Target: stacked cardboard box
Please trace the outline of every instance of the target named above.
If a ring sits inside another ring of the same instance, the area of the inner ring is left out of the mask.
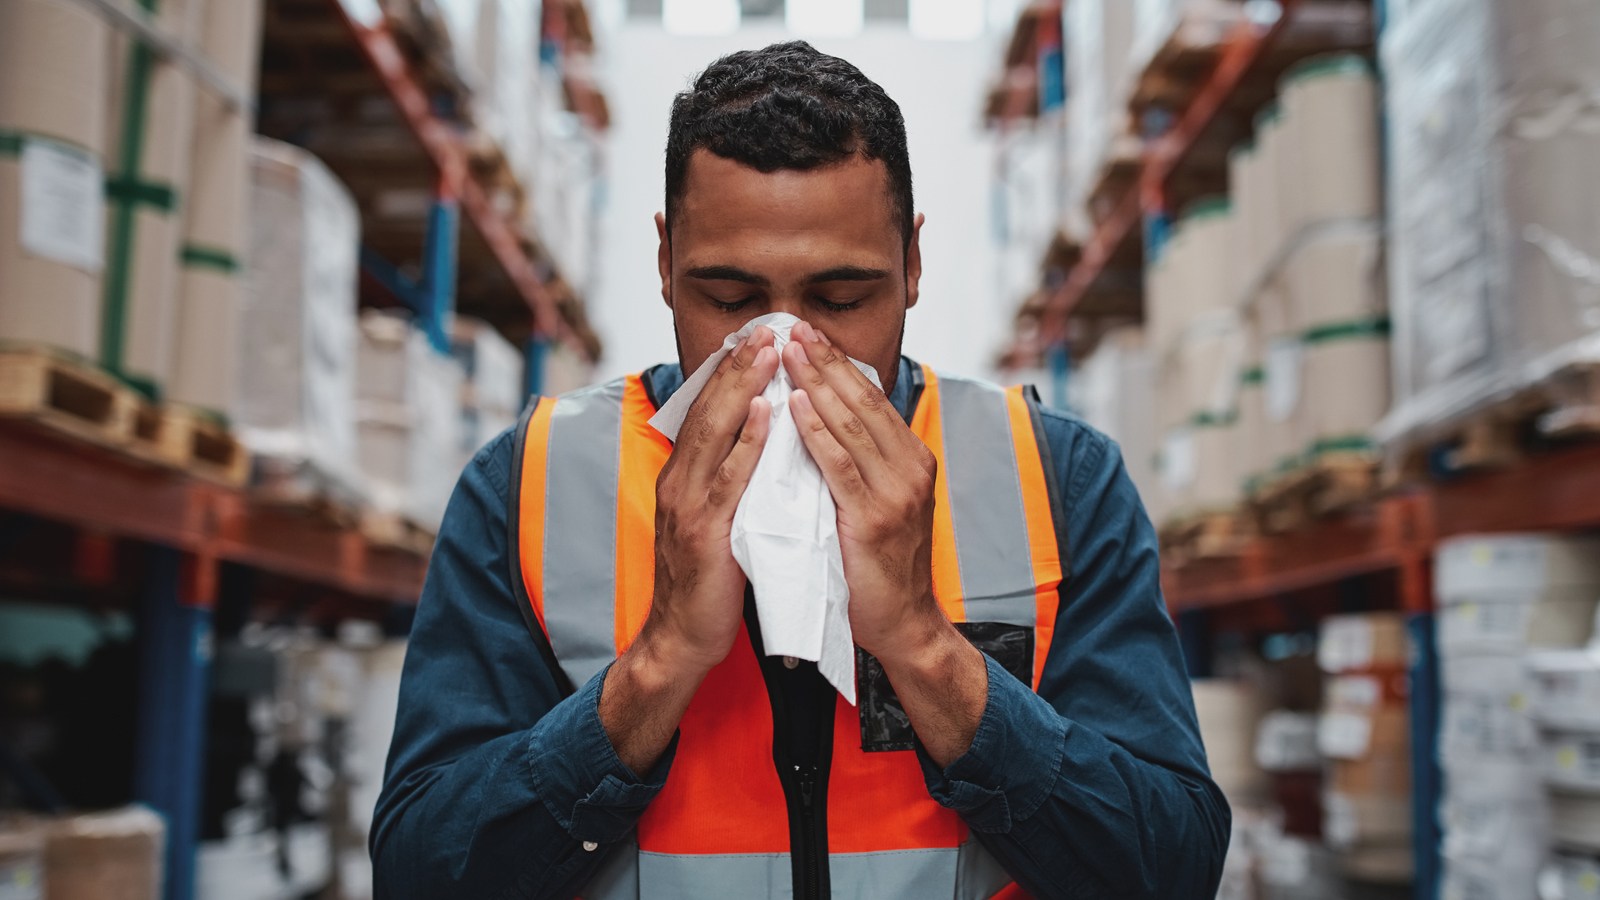
[[[1595,92],[1600,89],[1600,7],[1584,0],[1412,0],[1393,9],[1381,43],[1386,73],[1390,186],[1391,278],[1395,318],[1395,408],[1380,433],[1390,440],[1429,439],[1506,396],[1516,395],[1570,365],[1600,361],[1600,292],[1594,272],[1600,253],[1600,131],[1592,127]]]
[[[104,227],[104,156],[106,148],[108,26],[96,12],[70,0],[11,0],[0,6],[0,339],[41,342],[93,359],[99,350]]]
[[[43,900],[44,851],[45,844],[43,834],[31,821],[20,818],[0,817],[0,894],[16,900]]]
[[[1501,535],[1457,539],[1441,545],[1436,560],[1437,622],[1443,693],[1440,756],[1444,769],[1444,796],[1440,815],[1444,830],[1444,897],[1500,899],[1532,897],[1551,832],[1552,805],[1544,788],[1539,736],[1528,703],[1536,691],[1527,658],[1529,648],[1556,649],[1580,646],[1588,639],[1600,591],[1600,543],[1546,535]]]
[[[213,91],[201,90],[194,93],[193,138],[185,188],[185,203],[171,380],[166,394],[173,400],[220,412],[232,409],[237,379],[235,348],[239,339],[241,281],[249,239],[250,161],[250,110],[233,108]],[[261,25],[261,0],[212,0],[205,5],[198,49],[223,75],[253,93]]]
[[[452,351],[466,376],[462,386],[462,450],[469,456],[506,429],[514,426],[527,397],[525,369],[523,355],[488,324],[479,320],[457,317],[454,325]]]
[[[436,350],[424,333],[413,327],[407,317],[369,309],[361,318],[357,374],[357,402],[358,458],[367,493],[377,513],[399,513],[430,532],[437,532],[463,461],[461,430],[461,399],[464,377],[459,361]]]
[[[1194,680],[1191,684],[1198,721],[1212,777],[1233,807],[1254,809],[1262,806],[1268,794],[1267,774],[1257,765],[1254,754],[1254,743],[1258,724],[1264,711],[1262,699],[1253,684],[1243,679],[1211,678]]]
[[[356,470],[355,407],[356,315],[360,221],[356,204],[346,188],[312,155],[286,144],[256,137],[251,149],[251,254],[236,343],[238,388],[231,414],[243,441],[255,455],[257,482],[291,498],[326,491],[359,497]]]
[[[147,807],[137,805],[106,811],[46,817],[21,816],[0,820],[0,895],[10,900],[157,900],[162,897],[166,859],[166,827],[161,816]]]
[[[1291,69],[1280,83],[1280,99],[1257,115],[1255,141],[1238,146],[1230,156],[1230,176],[1239,223],[1233,258],[1232,291],[1249,330],[1240,407],[1239,454],[1246,479],[1258,483],[1333,454],[1372,455],[1371,430],[1387,410],[1389,398],[1387,323],[1382,277],[1376,95],[1370,67],[1360,57],[1336,56],[1310,60]]]
[[[1410,880],[1413,868],[1407,654],[1407,637],[1404,619],[1397,612],[1331,616],[1322,623],[1317,662],[1326,675],[1323,707],[1318,725],[1318,748],[1324,757],[1323,834],[1327,843],[1340,853],[1341,868],[1348,877],[1363,881],[1399,884]]]
[[[1164,517],[1181,517],[1232,509],[1240,499],[1240,474],[1236,461],[1236,412],[1244,333],[1230,290],[1230,264],[1237,223],[1230,204],[1220,199],[1195,204],[1184,216],[1150,268],[1146,289],[1146,312],[1155,372],[1164,496],[1160,504]]]

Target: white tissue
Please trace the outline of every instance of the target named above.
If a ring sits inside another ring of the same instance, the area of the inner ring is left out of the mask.
[[[816,662],[821,673],[853,706],[856,701],[853,641],[848,616],[848,589],[844,576],[834,500],[801,438],[787,404],[794,386],[782,364],[762,394],[771,404],[770,431],[760,459],[736,511],[731,532],[732,553],[754,588],[757,614],[767,655],[790,656]],[[765,325],[775,333],[775,348],[782,352],[798,319],[785,312],[758,317],[726,338],[721,348],[696,370],[650,421],[651,425],[674,442],[689,409],[725,356],[759,325]],[[872,366],[851,360],[879,388],[881,381]]]

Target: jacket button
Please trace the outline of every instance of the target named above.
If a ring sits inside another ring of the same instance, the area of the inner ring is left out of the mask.
[[[798,658],[791,656],[783,656],[783,662],[784,666],[789,669],[796,669],[799,663]]]
[[[584,841],[582,844],[583,849],[588,852],[594,852],[598,847],[598,843],[593,841]]]

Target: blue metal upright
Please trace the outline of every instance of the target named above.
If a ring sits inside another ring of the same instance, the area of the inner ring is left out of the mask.
[[[149,547],[139,626],[140,656],[140,686],[134,796],[164,816],[168,827],[165,900],[193,900],[195,853],[200,823],[209,674],[212,654],[211,610],[184,603],[183,554],[176,549],[158,545]]]
[[[524,346],[526,399],[542,394],[544,383],[544,363],[549,350],[549,345],[545,340],[536,337],[528,340]]]
[[[1412,779],[1415,870],[1412,893],[1415,900],[1438,900],[1441,876],[1441,834],[1439,807],[1442,794],[1442,776],[1437,750],[1442,696],[1440,684],[1434,613],[1413,613],[1406,618],[1414,651],[1410,674]]]
[[[437,351],[446,354],[451,352],[451,335],[445,330],[455,306],[456,270],[459,229],[459,209],[456,200],[442,189],[430,209],[424,252],[424,261],[421,287],[425,304],[420,311],[420,325]]]

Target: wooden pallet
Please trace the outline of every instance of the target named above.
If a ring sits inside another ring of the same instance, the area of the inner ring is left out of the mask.
[[[0,346],[0,415],[26,419],[50,430],[102,446],[123,447],[132,439],[139,399],[136,393],[113,377],[95,367],[48,348],[27,346]]]
[[[235,487],[244,485],[250,478],[251,455],[223,424],[197,410],[181,404],[159,404],[144,403],[137,411],[131,450],[144,458],[182,470],[197,477]]]
[[[307,460],[258,453],[251,456],[250,495],[252,500],[266,505],[288,509],[342,529],[357,528],[360,524],[364,508],[361,494]]]
[[[1326,454],[1267,483],[1253,492],[1250,503],[1258,527],[1263,533],[1275,534],[1297,529],[1312,520],[1368,501],[1381,490],[1378,458],[1364,453]]]
[[[1249,516],[1238,510],[1200,513],[1173,519],[1160,529],[1159,535],[1162,558],[1169,563],[1180,564],[1198,559],[1225,557],[1237,555],[1256,532]]]
[[[422,527],[400,513],[365,509],[360,515],[360,530],[368,542],[376,546],[400,550],[425,557],[431,554],[435,536],[431,530]]]
[[[1129,100],[1129,106],[1136,117],[1149,108],[1157,106],[1174,111],[1184,109],[1219,61],[1227,37],[1242,15],[1237,4],[1221,2],[1200,2],[1186,8],[1174,29],[1136,78]]]
[[[1600,439],[1600,363],[1577,363],[1534,385],[1496,401],[1446,425],[1425,429],[1403,445],[1391,450],[1381,474],[1385,487],[1511,466],[1524,460],[1534,450],[1552,445]]]

